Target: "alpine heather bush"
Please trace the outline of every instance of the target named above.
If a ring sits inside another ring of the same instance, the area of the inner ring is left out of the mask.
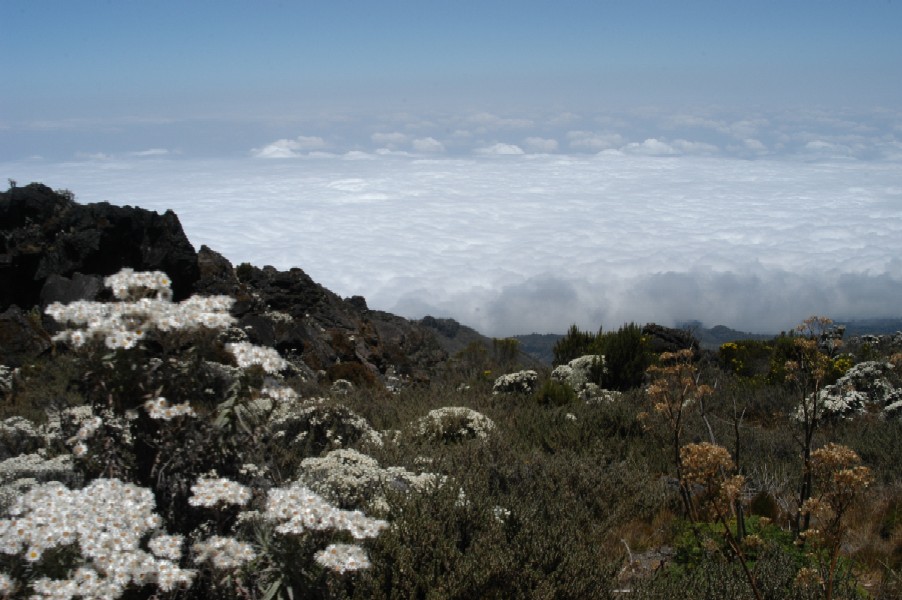
[[[466,407],[444,407],[430,411],[427,415],[416,422],[413,427],[413,436],[427,441],[443,443],[454,443],[470,439],[483,439],[489,436],[495,426],[492,420],[480,413]]]
[[[312,457],[302,460],[299,472],[299,479],[340,507],[351,508],[373,508],[384,512],[387,508],[386,494],[391,490],[398,492],[413,490],[421,490],[441,482],[441,478],[433,473],[416,474],[400,467],[381,468],[375,459],[352,449],[338,449],[319,457]]]
[[[493,394],[517,393],[522,394],[531,394],[535,389],[538,382],[538,375],[536,371],[532,370],[525,370],[500,376],[494,381],[493,388]]]

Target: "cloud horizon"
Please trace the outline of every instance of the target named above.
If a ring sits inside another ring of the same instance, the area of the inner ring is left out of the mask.
[[[767,334],[790,328],[813,313],[840,319],[898,317],[902,282],[902,174],[898,161],[833,158],[771,160],[669,153],[658,144],[620,140],[622,146],[637,142],[653,152],[601,151],[595,154],[517,153],[505,147],[461,157],[428,151],[349,152],[338,154],[311,148],[329,146],[310,136],[289,138],[292,157],[200,160],[173,157],[157,150],[120,157],[60,163],[23,161],[1,165],[21,183],[33,180],[74,191],[80,202],[108,201],[160,211],[174,209],[194,246],[208,245],[234,262],[301,268],[322,285],[343,296],[363,295],[371,307],[410,318],[451,317],[490,336],[564,332],[573,322],[586,329],[613,328],[630,321],[670,325],[691,320]],[[422,138],[391,136],[377,141],[407,144]]]

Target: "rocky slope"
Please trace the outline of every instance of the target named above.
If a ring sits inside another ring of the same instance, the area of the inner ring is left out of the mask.
[[[361,297],[343,299],[310,279],[300,268],[282,272],[268,266],[260,268],[245,264],[235,267],[217,252],[204,246],[197,252],[185,235],[177,216],[170,210],[164,214],[133,207],[103,203],[80,205],[67,192],[59,193],[39,183],[0,192],[0,364],[17,366],[51,347],[48,331],[54,326],[43,314],[43,308],[53,301],[71,302],[78,299],[109,300],[102,278],[128,266],[136,270],[162,270],[171,277],[175,301],[196,294],[229,294],[237,299],[232,312],[252,343],[273,346],[323,379],[349,378],[361,383],[395,377],[426,381],[447,356],[430,328],[387,313],[369,310]]]

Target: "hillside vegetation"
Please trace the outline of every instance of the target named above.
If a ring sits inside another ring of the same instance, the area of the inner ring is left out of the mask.
[[[6,280],[29,279],[30,287],[10,295],[0,320],[0,597],[72,598],[548,598],[735,599],[892,598],[902,597],[902,335],[850,337],[819,316],[776,338],[729,342],[710,352],[684,331],[628,323],[611,333],[571,330],[555,344],[553,369],[523,355],[516,339],[487,339],[434,318],[417,324],[367,308],[363,298],[342,300],[297,272],[230,264],[208,249],[165,259],[182,267],[180,280],[154,265],[153,242],[122,264],[92,263],[86,259],[103,252],[109,224],[41,185],[0,196]],[[23,206],[38,212],[49,198],[54,206],[43,220],[19,218]],[[126,213],[136,232],[158,224],[152,216]],[[89,239],[84,253],[59,249]]]

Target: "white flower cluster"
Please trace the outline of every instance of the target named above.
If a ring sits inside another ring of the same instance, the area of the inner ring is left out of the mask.
[[[219,504],[233,504],[241,506],[246,505],[251,499],[251,490],[245,486],[224,478],[207,478],[203,477],[191,487],[192,495],[188,503],[193,506],[204,507],[213,507]]]
[[[397,490],[420,490],[441,479],[434,473],[415,474],[400,467],[381,468],[375,459],[351,449],[339,449],[330,452],[323,456],[304,459],[300,465],[299,479],[317,492],[345,506],[361,507],[368,505],[379,507],[386,507],[384,491],[389,488]]]
[[[323,398],[313,398],[301,400],[297,398],[280,402],[273,410],[268,421],[268,428],[275,438],[284,438],[288,444],[302,443],[309,436],[325,438],[329,446],[338,447],[360,441],[369,444],[381,446],[383,441],[379,433],[373,429],[367,420],[341,404],[330,404]]]
[[[873,361],[865,361],[855,365],[833,384],[825,387],[818,393],[819,418],[845,418],[865,412],[870,406],[883,411],[884,416],[892,416],[902,405],[902,389],[894,387],[891,381],[893,377],[893,364]],[[794,415],[795,420],[804,420],[804,409],[801,404]],[[813,394],[805,400],[810,414],[814,407],[812,403]]]
[[[357,545],[345,544],[332,544],[314,555],[315,560],[324,567],[340,573],[369,568],[371,565],[369,560],[363,549]]]
[[[183,536],[177,535],[160,534],[152,538],[148,543],[148,547],[156,557],[176,561],[180,559],[182,555]]]
[[[284,403],[293,401],[298,399],[298,395],[296,391],[289,387],[285,386],[266,386],[261,389],[261,394],[279,403]]]
[[[11,518],[0,520],[0,552],[13,555],[25,552],[25,559],[30,562],[40,561],[46,551],[56,547],[77,546],[85,563],[66,580],[37,579],[31,583],[37,598],[67,598],[77,595],[84,598],[119,597],[129,585],[156,584],[163,592],[190,585],[195,572],[182,569],[168,559],[156,557],[140,548],[140,541],[148,531],[158,528],[162,520],[154,512],[154,499],[150,490],[114,479],[97,479],[84,489],[72,490],[55,481],[34,488],[19,498],[10,510]]]
[[[114,297],[122,300],[145,296],[145,292],[152,292],[158,297],[171,296],[171,281],[165,273],[159,271],[145,272],[136,272],[130,268],[123,268],[119,272],[104,279],[104,285],[112,290]]]
[[[105,279],[105,283],[113,289],[114,295],[123,301],[111,303],[88,301],[77,301],[66,305],[54,303],[47,307],[45,312],[61,324],[76,326],[54,336],[55,340],[66,341],[75,347],[79,347],[96,338],[102,338],[107,348],[132,348],[152,330],[167,331],[199,328],[223,329],[233,324],[235,320],[228,312],[233,302],[229,296],[192,297],[180,303],[172,303],[168,277],[159,272],[141,273],[125,269]],[[156,293],[156,297],[142,297],[132,300],[134,290],[146,290]]]
[[[495,427],[493,421],[484,415],[467,407],[444,407],[431,411],[417,422],[415,426],[416,435],[432,441],[453,442],[465,439],[486,438]]]
[[[226,349],[233,354],[239,367],[246,368],[255,365],[260,365],[266,373],[276,373],[287,367],[287,362],[281,358],[277,351],[272,348],[257,346],[247,342],[239,342],[226,344]]]
[[[15,456],[0,462],[0,509],[4,509],[10,506],[23,494],[28,490],[38,485],[41,481],[72,480],[76,478],[73,468],[72,458],[68,455],[62,455],[48,459],[41,453],[34,453]]]
[[[172,405],[163,397],[159,397],[146,401],[143,406],[152,419],[168,421],[178,417],[187,416],[193,417],[197,415],[188,402]]]
[[[85,441],[91,438],[102,425],[103,421],[99,416],[92,416],[84,420],[76,434],[75,438],[80,441]]]
[[[493,394],[512,393],[531,394],[535,389],[538,382],[538,375],[536,371],[532,370],[524,370],[518,372],[502,375],[495,380],[493,387]]]
[[[553,370],[551,375],[552,379],[569,386],[587,403],[594,403],[603,399],[608,400],[617,398],[619,394],[604,390],[591,381],[592,371],[600,368],[606,372],[604,355],[585,355],[572,360],[566,365],[560,365]]]
[[[276,531],[283,534],[301,534],[309,530],[346,530],[356,539],[374,538],[388,525],[386,521],[370,518],[357,510],[350,511],[340,509],[330,504],[321,496],[312,491],[299,481],[286,488],[273,488],[268,493],[264,518],[278,523]]]
[[[226,536],[211,536],[210,538],[195,543],[192,547],[195,554],[195,560],[199,563],[210,561],[217,569],[235,569],[254,559],[256,555],[250,544]]]

